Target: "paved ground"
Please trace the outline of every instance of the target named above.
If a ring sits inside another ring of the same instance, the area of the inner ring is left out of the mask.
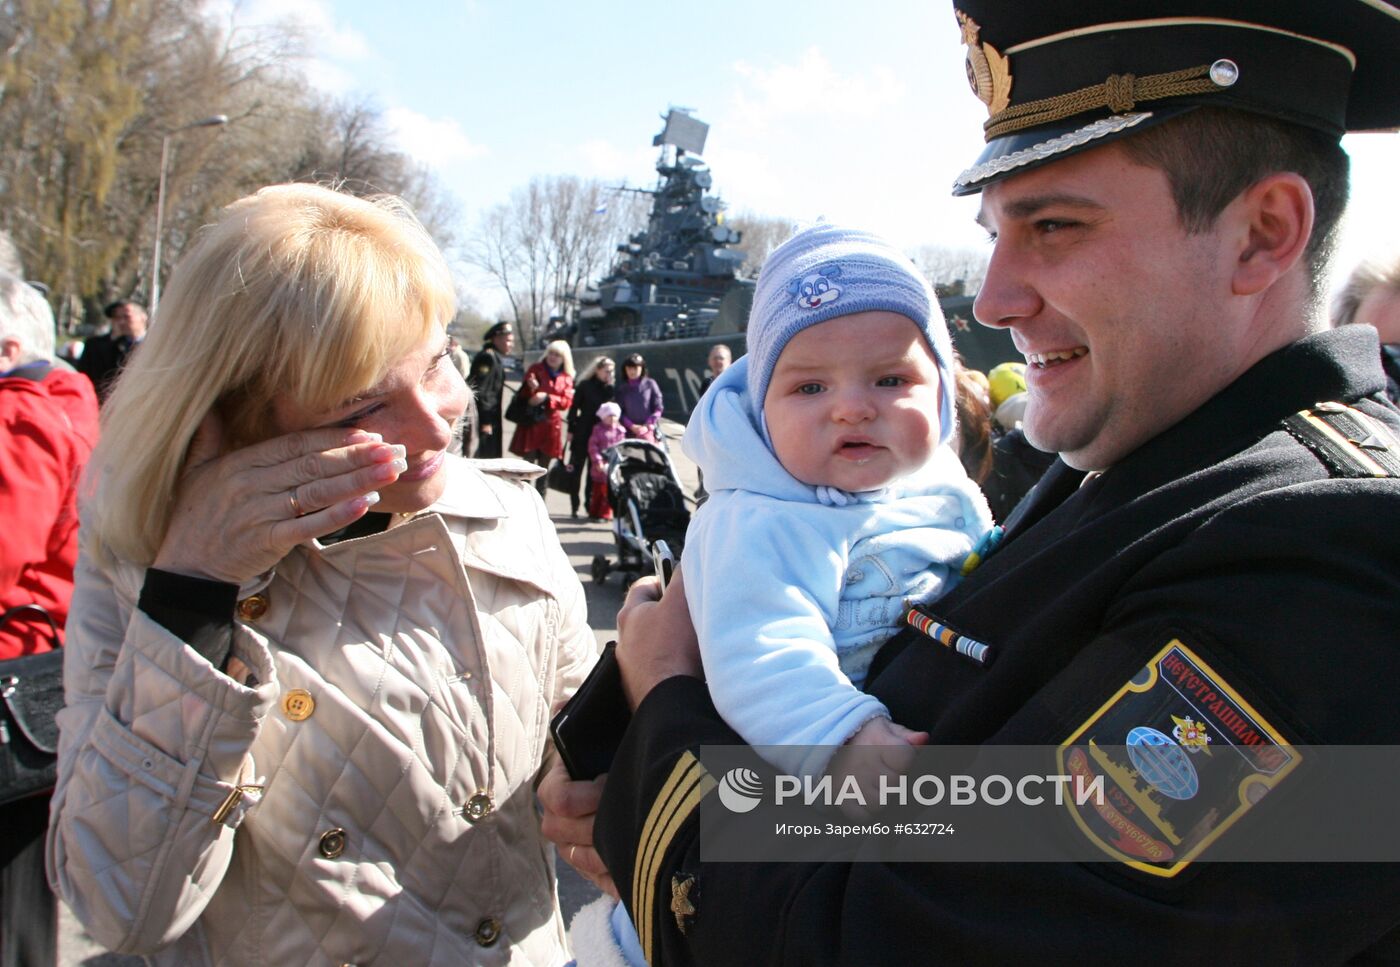
[[[625,594],[624,577],[611,575],[602,586],[593,584],[589,573],[591,561],[595,554],[604,554],[615,561],[616,554],[609,524],[588,524],[585,518],[571,519],[567,495],[551,492],[547,498],[547,504],[563,544],[586,589],[591,626],[601,644],[616,635],[615,617]],[[142,958],[112,955],[95,943],[64,908],[60,925],[60,967],[142,967]],[[566,919],[597,894],[593,887],[560,861],[559,890]],[[697,482],[695,467],[680,453],[679,436],[683,426],[667,422],[663,427],[669,438],[673,464],[687,494],[694,494]]]

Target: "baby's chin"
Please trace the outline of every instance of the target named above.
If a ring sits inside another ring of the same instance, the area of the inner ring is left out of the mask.
[[[828,478],[820,480],[803,480],[802,482],[814,487],[826,487],[844,491],[848,493],[859,493],[890,488],[926,471],[929,462],[935,458],[931,453],[927,461],[913,468],[903,467],[897,470],[873,467],[866,473],[861,473],[859,467],[850,467],[847,473],[836,475],[839,479]]]
[[[901,474],[866,477],[852,476],[846,479],[838,480],[830,479],[815,481],[802,481],[810,486],[818,488],[824,487],[843,491],[849,493],[859,493],[884,489],[896,483],[905,476]]]

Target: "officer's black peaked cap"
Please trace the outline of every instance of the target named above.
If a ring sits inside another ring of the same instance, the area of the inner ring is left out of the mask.
[[[1400,128],[1400,6],[1382,0],[955,0],[956,25],[966,46],[969,84],[989,108],[986,150],[955,182],[954,195],[968,195],[1003,177],[1137,131],[1204,104],[1244,110],[1312,128],[1339,138],[1344,132]]]

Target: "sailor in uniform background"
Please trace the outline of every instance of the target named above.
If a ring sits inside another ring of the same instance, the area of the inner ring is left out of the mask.
[[[504,319],[491,326],[483,336],[483,347],[473,359],[466,379],[474,394],[477,412],[478,444],[473,456],[482,459],[500,458],[503,452],[502,429],[503,411],[502,400],[507,373],[505,359],[513,350],[514,336],[512,325]]]

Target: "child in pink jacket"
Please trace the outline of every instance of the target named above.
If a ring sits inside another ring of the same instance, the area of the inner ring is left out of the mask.
[[[593,429],[588,442],[589,472],[593,485],[589,493],[588,510],[591,520],[610,520],[613,515],[608,501],[606,481],[606,462],[604,452],[627,438],[627,432],[620,423],[621,409],[616,402],[605,402],[597,409],[598,421]]]

